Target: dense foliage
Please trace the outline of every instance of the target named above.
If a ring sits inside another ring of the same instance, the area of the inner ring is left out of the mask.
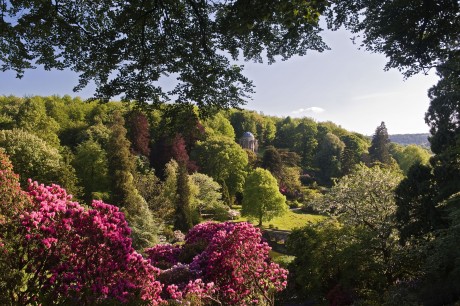
[[[66,191],[57,185],[45,186],[31,181],[27,193],[19,188],[18,179],[5,155],[0,151],[0,179],[2,191],[0,199],[0,250],[2,254],[0,265],[4,270],[0,278],[0,287],[3,293],[0,299],[3,305],[33,305],[37,304],[56,305],[68,304],[95,305],[144,302],[150,305],[166,303],[170,300],[178,301],[189,300],[217,301],[221,303],[238,305],[261,304],[273,305],[273,294],[286,286],[287,271],[270,262],[268,255],[270,248],[262,239],[260,231],[247,223],[204,223],[192,229],[188,234],[183,247],[159,245],[147,250],[148,260],[133,249],[130,229],[123,214],[117,207],[95,200],[89,208],[72,201]],[[154,266],[166,267],[170,268],[162,271]],[[16,205],[11,208],[12,200]]]

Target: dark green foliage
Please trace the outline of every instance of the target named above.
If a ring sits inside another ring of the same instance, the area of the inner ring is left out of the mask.
[[[369,148],[369,154],[373,162],[378,162],[384,164],[391,164],[391,157],[389,153],[389,142],[388,133],[384,122],[382,122],[380,126],[377,127],[375,132],[372,138],[372,142]]]
[[[174,228],[182,231],[183,232],[188,232],[193,226],[193,219],[191,205],[192,197],[190,187],[190,183],[189,178],[185,164],[180,163],[178,168],[177,181],[177,201],[175,206],[174,223]]]
[[[282,178],[283,164],[281,158],[281,156],[276,148],[272,146],[270,146],[265,149],[262,159],[261,167],[268,170],[272,173],[275,178],[280,179]]]
[[[295,150],[301,157],[301,162],[302,168],[306,169],[310,169],[313,167],[315,154],[318,144],[316,139],[317,131],[317,126],[315,122],[311,119],[303,118],[300,122],[296,129],[296,138]]]
[[[14,70],[21,77],[25,70],[39,64],[44,65],[45,69],[58,69],[69,68],[81,75],[76,90],[84,87],[93,80],[97,87],[95,96],[104,100],[122,94],[126,100],[149,101],[157,104],[174,95],[178,103],[196,102],[199,107],[207,106],[211,110],[243,104],[247,95],[252,92],[252,84],[242,73],[242,67],[232,64],[226,54],[234,60],[241,54],[247,60],[261,61],[264,53],[271,64],[277,56],[286,59],[294,55],[303,55],[309,50],[323,51],[326,47],[318,35],[318,19],[327,1],[304,2],[299,0],[286,2],[260,0],[252,2],[230,1],[226,2],[198,1],[133,1],[120,3],[107,0],[92,2],[83,2],[68,0],[56,3],[38,0],[26,2],[9,1],[2,3],[0,58],[2,70]],[[155,83],[166,74],[177,74],[175,87],[168,92]]]
[[[338,285],[344,293],[355,300],[379,301],[387,281],[382,273],[385,268],[385,263],[378,261],[369,250],[378,246],[366,237],[366,232],[359,227],[343,226],[333,221],[327,221],[314,225],[309,225],[303,228],[294,230],[290,235],[286,243],[289,252],[296,257],[289,267],[290,271],[295,277],[289,285],[294,287],[302,300],[308,299],[324,303],[327,296],[330,300]],[[340,303],[336,305],[350,305]]]
[[[315,157],[315,163],[319,170],[319,176],[323,183],[327,184],[331,184],[332,178],[336,178],[340,176],[341,172],[341,158],[345,145],[338,137],[331,133],[327,133],[323,139],[320,143],[318,150]]]
[[[442,218],[442,213],[437,206],[436,198],[437,194],[437,188],[432,171],[432,167],[418,164],[411,167],[405,179],[403,179],[395,191],[395,196],[397,208],[396,216],[401,243],[403,243],[412,238],[421,238],[426,234],[432,232],[437,229],[447,226]]]
[[[422,72],[451,58],[458,57],[458,41],[460,25],[459,15],[460,9],[459,2],[454,0],[416,0],[408,2],[404,0],[352,0],[348,1],[332,1],[335,5],[331,6],[327,14],[329,27],[337,29],[343,26],[352,32],[358,34],[362,37],[362,43],[366,50],[373,52],[385,54],[388,59],[386,69],[395,68],[401,71],[407,76]]]
[[[419,296],[424,305],[436,306],[447,305],[455,305],[460,299],[460,288],[458,285],[460,282],[460,251],[459,247],[460,241],[460,211],[459,207],[460,203],[460,195],[456,194],[444,203],[449,209],[448,219],[450,224],[449,228],[437,231],[436,238],[430,241],[427,246],[428,255],[424,269],[425,275]]]
[[[345,147],[341,157],[341,170],[344,175],[349,174],[357,164],[361,162],[363,154],[367,151],[367,143],[365,142],[357,136],[352,134],[342,136],[340,139],[345,145]]]
[[[109,162],[109,176],[111,180],[111,199],[113,204],[122,207],[126,205],[127,199],[134,191],[134,186],[132,183],[133,178],[131,173],[135,170],[134,160],[131,155],[129,150],[130,146],[130,143],[126,137],[127,131],[124,126],[124,120],[120,113],[116,112],[113,116],[113,122],[111,128],[111,133],[107,149],[107,155]]]

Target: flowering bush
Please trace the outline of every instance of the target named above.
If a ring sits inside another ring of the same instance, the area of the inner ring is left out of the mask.
[[[37,275],[33,283],[28,282],[28,287],[37,289],[49,299],[55,300],[82,300],[90,304],[105,299],[115,299],[124,302],[137,296],[144,300],[157,301],[162,286],[154,278],[160,272],[132,248],[129,228],[123,214],[114,206],[106,204],[101,201],[93,201],[92,209],[86,209],[76,202],[72,202],[65,190],[56,185],[47,187],[34,182],[29,185],[29,194],[34,204],[33,209],[23,213],[21,217],[24,233],[23,248],[27,250],[26,257],[27,258],[26,271]]]
[[[93,201],[92,206],[87,208],[72,200],[65,190],[56,185],[46,186],[29,181],[28,193],[21,190],[17,178],[4,154],[0,150],[0,271],[0,304],[30,305],[75,304],[87,305],[128,303],[155,305],[170,303],[200,305],[210,302],[228,305],[273,304],[273,293],[286,287],[286,271],[268,260],[269,246],[262,240],[260,230],[247,223],[206,223],[195,226],[187,235],[183,246],[159,245],[146,250],[147,260],[132,248],[131,231],[122,212],[116,207],[100,201]]]
[[[170,260],[170,268],[162,272],[161,279],[167,287],[163,297],[175,299],[191,293],[187,286],[192,282],[198,282],[203,286],[194,293],[202,297],[220,301],[223,305],[246,305],[273,304],[273,292],[282,290],[286,287],[287,271],[281,268],[276,264],[269,261],[268,255],[270,248],[267,243],[262,241],[260,230],[247,222],[237,223],[228,222],[222,223],[215,223],[207,222],[196,226],[186,235],[185,244],[181,247],[164,245],[147,250],[147,254],[154,264],[158,262],[160,257],[162,262]],[[176,275],[166,280],[167,275]],[[191,250],[195,251],[190,254]]]

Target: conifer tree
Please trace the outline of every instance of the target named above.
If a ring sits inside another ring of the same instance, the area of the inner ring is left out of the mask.
[[[119,206],[125,214],[132,232],[133,240],[133,244],[135,248],[143,248],[153,245],[156,241],[157,226],[152,213],[149,209],[145,200],[139,193],[135,187],[134,180],[132,173],[135,169],[134,160],[129,152],[130,143],[126,137],[127,131],[124,126],[124,120],[119,112],[115,112],[113,116],[112,132],[109,140],[108,147],[109,174],[112,181],[111,187],[112,191],[112,200],[113,204]]]
[[[369,149],[369,153],[371,158],[373,162],[379,162],[383,164],[391,164],[391,157],[389,151],[389,143],[390,143],[388,135],[387,129],[383,121],[376,129],[375,133],[373,136],[371,146]]]
[[[175,207],[174,228],[180,230],[184,232],[188,232],[193,226],[191,206],[192,196],[190,183],[189,178],[186,167],[184,163],[179,163],[177,181],[177,201]]]

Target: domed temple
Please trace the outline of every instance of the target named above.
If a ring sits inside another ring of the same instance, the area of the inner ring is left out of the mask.
[[[258,142],[254,135],[250,132],[245,132],[239,140],[239,144],[240,144],[242,148],[252,150],[250,151],[257,152],[258,150]]]

